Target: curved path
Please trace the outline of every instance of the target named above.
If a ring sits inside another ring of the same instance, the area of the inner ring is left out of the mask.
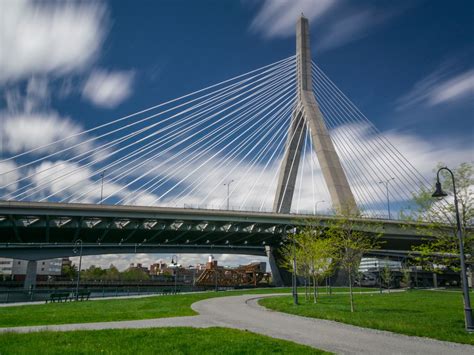
[[[273,294],[271,295],[247,295],[212,298],[193,303],[192,308],[200,314],[198,316],[166,318],[143,320],[59,325],[6,328],[0,328],[0,332],[25,332],[49,330],[54,331],[111,329],[184,326],[197,327],[211,327],[216,326],[243,329],[276,338],[287,340],[341,354],[470,354],[474,354],[474,346],[453,343],[403,335],[353,326],[331,321],[308,318],[271,311],[257,304],[258,299],[264,297],[279,296],[283,294]]]

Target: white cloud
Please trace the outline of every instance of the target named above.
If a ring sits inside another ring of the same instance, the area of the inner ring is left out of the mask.
[[[265,0],[258,13],[252,22],[251,29],[260,32],[266,37],[287,37],[295,34],[296,21],[302,13],[311,21],[317,19],[327,12],[330,8],[334,6],[337,0],[321,0],[317,1],[311,0],[301,0],[281,1]]]
[[[360,38],[366,34],[368,28],[373,26],[375,24],[374,19],[376,18],[373,11],[367,9],[351,13],[345,17],[339,19],[326,26],[327,29],[321,39],[317,43],[318,50],[324,50],[337,47]]]
[[[412,89],[406,94],[401,97],[397,100],[397,110],[403,110],[416,105],[423,105],[427,107],[431,107],[443,104],[455,102],[467,98],[474,99],[474,70],[470,70],[454,75],[450,75],[446,66],[442,66],[414,84]]]
[[[469,71],[461,74],[447,81],[442,83],[436,88],[432,91],[431,96],[429,101],[431,105],[436,105],[447,102],[462,99],[460,98],[469,97],[474,98],[474,69]]]
[[[89,101],[98,106],[108,108],[113,108],[130,96],[131,92],[134,75],[134,71],[121,71],[109,72],[102,70],[95,70],[90,76],[84,85],[82,95]]]
[[[472,162],[472,147],[460,145],[456,146],[450,141],[437,141],[436,144],[416,135],[394,131],[390,131],[383,134],[396,150],[387,147],[378,136],[374,135],[369,126],[365,124],[355,124],[339,126],[330,133],[343,165],[346,169],[351,187],[357,195],[359,190],[362,196],[369,202],[369,207],[377,209],[379,205],[379,212],[385,213],[383,206],[386,202],[385,187],[378,181],[395,178],[390,184],[391,201],[398,203],[398,207],[406,207],[411,200],[412,194],[420,191],[420,186],[428,187],[426,180],[430,184],[434,176],[433,170],[438,162],[442,161],[447,162],[453,167],[463,162]],[[365,202],[360,197],[357,202]]]
[[[106,10],[101,2],[64,2],[56,1],[42,2],[22,0],[0,1],[0,32],[2,36],[0,43],[0,82],[13,81],[27,77],[33,74],[62,74],[81,69],[94,60],[105,36],[108,25]]]
[[[67,153],[82,153],[92,150],[97,144],[89,134],[81,134],[83,127],[68,117],[62,116],[50,108],[51,94],[51,82],[45,77],[32,76],[27,82],[24,89],[20,91],[20,85],[16,85],[11,88],[5,90],[4,94],[6,105],[5,109],[0,112],[0,135],[3,140],[1,147],[5,154],[11,155],[33,150],[30,154],[37,156],[46,153],[55,153],[63,149],[70,148]],[[96,149],[88,158],[99,159],[107,153],[107,149],[100,151]],[[63,157],[59,153],[55,156]]]
[[[9,185],[5,187],[3,192],[14,192],[18,187],[18,183],[17,181],[20,177],[20,173],[17,169],[17,164],[12,161],[0,161],[0,192],[2,186]]]
[[[93,166],[87,166],[74,162],[59,160],[54,162],[50,161],[44,161],[28,170],[29,181],[34,185],[29,189],[28,196],[31,192],[34,199],[44,198],[47,200],[51,198],[62,199],[68,202],[70,197],[80,198],[79,201],[83,203],[95,203],[100,200],[101,188],[101,182],[100,175]],[[122,185],[106,182],[103,183],[103,194],[106,196],[120,189]],[[129,191],[125,190],[116,196],[121,197]],[[77,202],[73,198],[72,202]]]
[[[82,131],[81,127],[73,122],[68,118],[58,116],[57,113],[51,112],[49,113],[7,115],[2,117],[4,121],[2,126],[5,142],[6,149],[11,153],[20,153],[31,149],[38,148],[71,135],[76,134]],[[64,141],[58,144],[47,146],[37,150],[34,154],[51,153],[55,152],[61,148],[65,148],[80,142],[79,138],[75,137]],[[91,148],[91,144],[87,144],[79,149],[80,150]]]
[[[79,164],[65,161],[58,161],[54,162],[48,161],[43,161],[29,171],[28,175],[32,175],[31,180],[35,187],[40,187],[40,189],[34,191],[40,191],[37,195],[37,197],[45,197],[51,194],[55,194],[55,196],[60,198],[84,189],[90,188],[90,185],[95,183],[89,180],[93,172],[89,168],[80,166]]]
[[[382,8],[378,6],[353,6],[344,0],[295,0],[291,1],[265,0],[250,25],[250,29],[261,34],[267,38],[289,37],[295,35],[295,28],[297,20],[302,12],[309,21],[311,25],[315,24],[316,36],[315,47],[320,51],[336,48],[364,37],[369,34],[369,30],[374,27],[382,25],[410,8],[414,4],[387,4]]]

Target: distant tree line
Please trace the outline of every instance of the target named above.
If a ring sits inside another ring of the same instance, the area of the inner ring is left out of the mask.
[[[150,276],[146,272],[141,269],[137,268],[129,268],[121,272],[112,264],[106,269],[92,265],[88,268],[81,271],[81,280],[86,281],[142,281],[149,280]],[[77,278],[77,265],[66,265],[63,269],[63,275],[73,280]]]

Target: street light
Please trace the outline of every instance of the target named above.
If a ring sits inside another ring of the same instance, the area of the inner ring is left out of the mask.
[[[232,180],[227,183],[222,184],[225,186],[227,186],[227,210],[230,210],[230,186],[233,181],[234,183],[234,180]]]
[[[474,331],[474,324],[472,316],[472,311],[470,301],[468,281],[466,271],[465,259],[463,242],[463,238],[460,218],[456,188],[455,183],[455,179],[454,175],[452,171],[446,167],[441,167],[437,172],[437,179],[435,187],[435,191],[432,195],[432,197],[436,197],[438,198],[445,197],[449,194],[443,191],[439,178],[439,174],[441,170],[445,170],[450,173],[453,185],[454,202],[456,215],[457,230],[457,234],[459,241],[460,256],[461,272],[461,280],[463,289],[464,303],[465,326],[467,331],[472,332]]]
[[[324,200],[319,200],[321,201],[316,201],[315,206],[315,215],[317,215],[318,211],[318,203],[323,203],[327,201]]]
[[[173,255],[172,257],[171,264],[175,266],[175,279],[174,292],[176,295],[177,290],[177,286],[178,270],[178,257],[177,255]]]
[[[296,228],[295,227],[291,228],[290,233],[293,234],[292,243],[293,241],[293,265],[292,284],[292,288],[293,300],[295,305],[298,305],[297,281],[296,272],[297,265],[296,258],[296,239],[295,241]]]
[[[103,192],[104,176],[105,172],[104,170],[101,174],[101,189],[100,200],[100,204],[104,203],[103,202]]]
[[[76,301],[78,300],[78,296],[80,280],[80,276],[82,263],[82,257],[83,243],[81,239],[77,239],[79,240],[76,240],[75,245],[73,249],[74,254],[77,254],[78,250],[78,246],[79,248],[79,265],[77,277],[76,288],[76,296],[75,294]]]
[[[384,184],[386,188],[387,205],[388,213],[388,218],[391,219],[390,205],[389,190],[389,182],[395,179],[393,177],[383,181],[379,181],[379,184]]]

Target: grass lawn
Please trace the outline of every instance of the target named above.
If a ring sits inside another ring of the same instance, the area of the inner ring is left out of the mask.
[[[279,288],[277,289],[260,289],[243,291],[215,292],[149,297],[143,298],[107,300],[80,302],[75,302],[34,305],[0,308],[0,327],[10,327],[30,325],[41,325],[75,323],[100,322],[126,320],[132,320],[195,315],[196,313],[191,308],[191,304],[200,300],[212,297],[217,297],[247,294],[291,292],[289,288]],[[335,288],[333,292],[343,292],[348,290]]]
[[[419,290],[397,293],[361,295],[355,293],[355,312],[351,314],[348,295],[321,296],[318,305],[311,302],[305,302],[304,297],[300,297],[301,304],[297,306],[293,305],[291,297],[285,296],[259,300],[259,304],[274,310],[303,316],[333,320],[364,327],[391,331],[404,334],[433,338],[461,343],[474,344],[474,334],[465,333],[462,296],[460,292],[424,291]]]
[[[22,354],[33,353],[38,351],[42,354],[67,354],[72,353],[79,354],[95,354],[99,353],[112,354],[220,354],[330,354],[303,345],[259,335],[249,332],[223,328],[196,329],[192,328],[154,328],[150,329],[139,329],[61,332],[44,332],[24,334],[16,334],[12,333],[0,335],[0,354]]]

